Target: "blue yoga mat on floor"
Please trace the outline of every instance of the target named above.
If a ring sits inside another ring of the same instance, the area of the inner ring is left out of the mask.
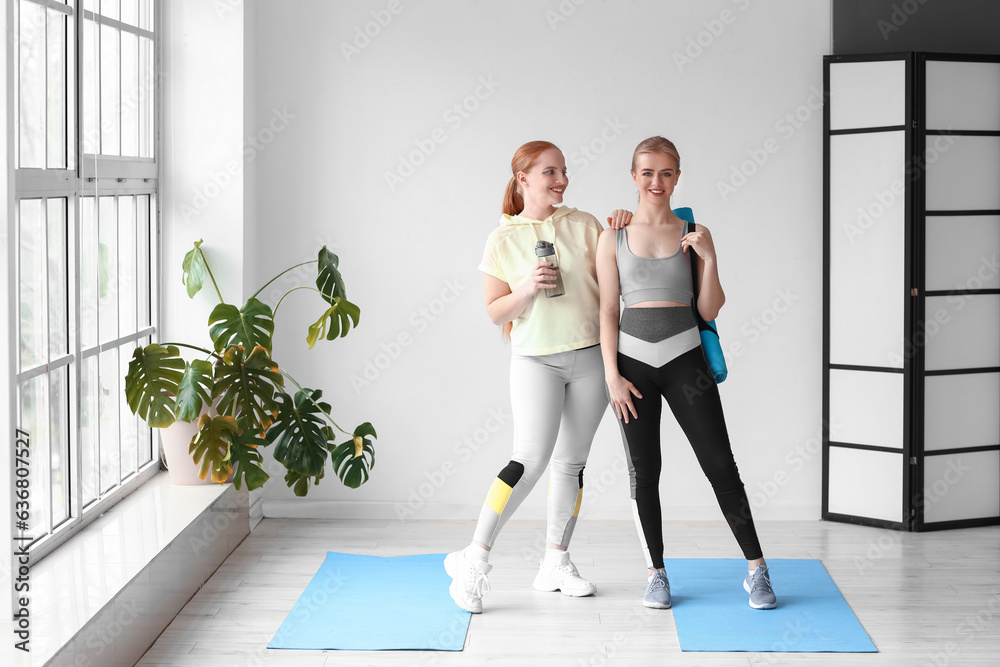
[[[444,554],[428,554],[394,557],[380,557],[329,552],[325,560],[287,616],[267,648],[280,649],[334,649],[357,650],[418,649],[461,651],[464,645],[471,614],[457,607],[447,591],[451,581],[443,566]]]
[[[816,559],[768,559],[770,579],[778,601],[777,609],[757,610],[748,607],[748,595],[741,586],[746,573],[746,561],[741,559],[665,559],[665,566],[671,586],[672,608],[682,651],[813,652],[878,652],[876,648],[821,562]]]

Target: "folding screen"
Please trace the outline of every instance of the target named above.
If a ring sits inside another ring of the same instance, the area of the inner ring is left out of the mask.
[[[1000,57],[908,53],[825,57],[824,168],[824,379],[823,518],[909,530],[924,530],[1000,523],[1000,222]]]

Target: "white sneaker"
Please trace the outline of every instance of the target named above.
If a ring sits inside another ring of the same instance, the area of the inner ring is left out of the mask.
[[[448,554],[444,560],[445,571],[453,580],[449,587],[449,593],[457,605],[463,609],[472,613],[482,613],[482,596],[490,590],[489,582],[486,576],[493,567],[488,562],[476,559],[472,560],[467,559],[464,550]]]
[[[576,567],[569,558],[568,552],[562,552],[561,560],[555,561],[543,559],[540,566],[540,570],[535,579],[533,586],[535,590],[547,592],[561,591],[564,595],[578,597],[593,595],[596,591],[596,586],[580,576]]]

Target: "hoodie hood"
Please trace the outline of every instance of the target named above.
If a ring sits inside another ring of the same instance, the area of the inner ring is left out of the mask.
[[[500,225],[527,225],[550,224],[557,219],[564,218],[577,210],[577,209],[563,205],[558,208],[549,216],[544,220],[537,220],[517,215],[502,214],[500,221]]]

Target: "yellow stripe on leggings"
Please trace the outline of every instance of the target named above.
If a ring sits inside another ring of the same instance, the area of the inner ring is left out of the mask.
[[[573,514],[574,517],[578,516],[581,507],[583,494],[583,490],[582,488],[578,491],[578,495],[576,505]]]
[[[485,504],[492,508],[498,515],[502,513],[512,491],[512,488],[500,479],[496,478],[491,486],[485,501]]]

